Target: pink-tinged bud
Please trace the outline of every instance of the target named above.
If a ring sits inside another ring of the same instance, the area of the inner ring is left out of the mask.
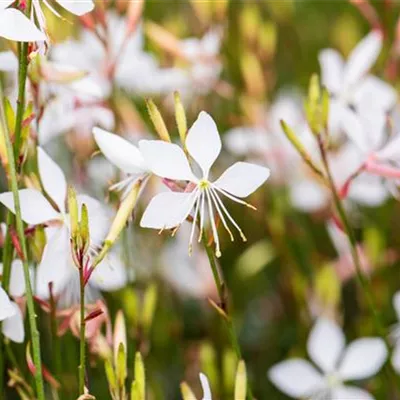
[[[20,0],[18,6],[18,7],[21,11],[25,12],[27,5],[27,1],[25,0]]]
[[[84,318],[85,322],[87,322],[92,320],[96,318],[104,313],[104,311],[100,309],[96,309],[90,313]]]
[[[87,266],[84,270],[83,276],[84,282],[84,286],[86,286],[93,272],[94,268],[91,266]]]
[[[120,309],[117,313],[115,321],[113,340],[114,358],[114,362],[116,366],[117,362],[118,351],[120,344],[122,344],[126,352],[127,348],[127,344],[126,329],[125,319],[122,311]]]

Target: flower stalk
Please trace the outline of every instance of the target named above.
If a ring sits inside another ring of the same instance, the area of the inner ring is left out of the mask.
[[[0,116],[2,132],[6,148],[7,156],[9,163],[9,179],[15,207],[15,222],[18,240],[20,244],[23,257],[22,262],[23,266],[23,270],[26,288],[26,296],[33,352],[33,360],[35,367],[35,377],[37,396],[38,400],[45,400],[41,361],[40,336],[37,326],[35,307],[33,297],[33,292],[30,277],[24,229],[23,222],[21,216],[21,211],[18,187],[18,183],[16,161],[14,157],[14,151],[17,147],[17,142],[14,150],[6,120],[3,99],[4,97],[2,88],[0,85]],[[22,128],[22,117],[21,117],[15,131],[21,132]],[[23,108],[19,102],[18,108]]]
[[[207,243],[206,235],[202,235],[202,242],[207,255],[217,289],[219,298],[219,303],[218,308],[222,311],[218,313],[218,314],[223,316],[223,320],[229,335],[230,341],[238,360],[242,360],[242,356],[236,332],[235,331],[232,319],[228,311],[226,292],[226,286],[219,274],[217,265],[215,260],[215,256],[213,251],[211,247]],[[248,381],[246,382],[247,388],[247,398],[251,400],[253,399],[251,388]]]

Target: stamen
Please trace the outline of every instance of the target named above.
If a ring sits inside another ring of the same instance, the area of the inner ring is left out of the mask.
[[[212,207],[210,196],[208,190],[206,188],[205,192],[207,196],[209,211],[209,215],[210,221],[216,247],[216,249],[215,253],[218,258],[222,255],[221,254],[220,248],[218,235],[215,223],[213,210]]]
[[[220,206],[225,213],[229,220],[235,227],[238,231],[243,241],[246,242],[247,240],[246,236],[244,234],[239,226],[234,220],[233,218],[228,211],[222,201],[219,197],[217,193],[214,193],[217,201]]]
[[[228,193],[224,190],[215,185],[212,185],[213,189],[215,189],[221,193],[225,196],[237,203],[242,204],[254,210],[256,210],[258,209],[254,206],[232,195]]]
[[[200,195],[196,196],[196,205],[194,214],[193,219],[190,237],[189,242],[189,256],[191,256],[192,252],[192,245],[196,223],[200,207],[200,203],[202,194],[202,192],[200,192]]]
[[[210,195],[216,208],[217,212],[218,213],[225,228],[230,236],[230,238],[232,242],[234,241],[234,237],[232,233],[227,224],[223,214],[215,198],[216,195],[214,194],[213,190],[210,190]]]
[[[201,201],[200,220],[200,231],[198,241],[200,243],[202,239],[203,233],[204,222],[205,208],[205,195],[202,191],[201,193]]]

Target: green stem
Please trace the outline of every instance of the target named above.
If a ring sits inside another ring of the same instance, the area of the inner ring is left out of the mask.
[[[213,251],[209,245],[208,247],[205,235],[202,236],[202,242],[207,254],[209,262],[217,289],[220,302],[219,305],[224,312],[226,316],[222,318],[225,324],[230,340],[232,346],[237,356],[238,360],[242,360],[242,356],[238,339],[235,330],[231,316],[228,311],[227,302],[227,297],[225,293],[226,284],[223,281],[219,274],[217,265],[215,260],[215,256]],[[253,399],[251,388],[248,381],[247,384],[247,388],[248,398],[251,400]]]
[[[80,282],[80,354],[79,377],[79,395],[84,394],[85,382],[85,356],[86,358],[85,349],[85,331],[86,327],[85,316],[85,290],[84,279],[83,268],[79,268]]]
[[[16,229],[19,242],[21,247],[23,259],[23,269],[26,288],[26,295],[28,312],[33,352],[33,357],[35,368],[35,380],[38,400],[44,400],[44,387],[42,374],[40,344],[40,337],[37,325],[34,300],[30,276],[29,266],[27,260],[27,250],[23,222],[21,216],[21,211],[18,187],[18,182],[16,166],[13,149],[5,115],[3,99],[4,97],[2,88],[0,84],[0,117],[8,161],[10,183],[14,201]],[[21,126],[17,129],[21,132]]]

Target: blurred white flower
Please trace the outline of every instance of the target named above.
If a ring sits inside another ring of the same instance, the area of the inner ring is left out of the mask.
[[[43,41],[47,38],[22,11],[18,9],[10,7],[14,2],[16,0],[2,0],[0,3],[0,37],[15,41],[28,42]]]
[[[123,191],[123,194],[126,194],[138,180],[146,178],[150,173],[150,171],[146,165],[142,155],[137,147],[121,137],[117,135],[96,127],[93,130],[93,134],[96,142],[105,157],[127,175],[127,177],[110,188]]]
[[[315,400],[328,398],[332,400],[372,400],[373,396],[363,389],[345,384],[346,381],[360,380],[372,377],[381,369],[387,357],[388,353],[383,340],[379,338],[362,338],[351,342],[345,349],[345,338],[343,332],[333,321],[323,318],[319,318],[311,331],[307,345],[308,355],[319,369],[315,368],[313,364],[303,359],[295,358],[282,362],[272,367],[268,373],[269,378],[282,392],[293,398],[308,398]]]
[[[210,385],[208,379],[206,375],[202,373],[199,374],[199,375],[203,392],[203,396],[202,400],[212,400],[212,397]]]
[[[382,44],[382,34],[377,31],[373,31],[366,36],[353,50],[345,64],[340,54],[335,49],[326,49],[322,51],[319,56],[319,60],[321,67],[322,82],[328,90],[331,96],[329,123],[331,132],[335,132],[340,129],[344,129],[349,120],[353,119],[357,119],[360,114],[364,115],[368,115],[368,110],[364,104],[368,104],[370,110],[383,114],[388,111],[394,106],[397,97],[396,92],[391,86],[374,76],[368,74],[368,72],[376,60],[381,50]]]
[[[182,77],[182,72],[174,68],[160,68],[155,58],[150,54],[144,51],[143,32],[140,24],[134,33],[129,32],[126,18],[109,11],[106,19],[107,31],[101,26],[96,26],[97,32],[108,43],[107,50],[97,35],[90,30],[85,29],[81,32],[79,40],[71,40],[55,45],[52,50],[52,58],[64,64],[70,64],[88,72],[91,79],[95,81],[102,90],[104,99],[110,95],[113,81],[121,88],[131,91],[137,94],[150,94],[167,93],[179,87]]]
[[[214,212],[218,214],[223,225],[233,241],[233,235],[227,223],[226,218],[238,231],[244,241],[246,239],[240,228],[227,210],[220,198],[221,195],[241,204],[250,206],[240,198],[246,198],[268,179],[270,173],[269,169],[253,164],[242,162],[238,162],[230,167],[215,181],[211,181],[209,177],[210,168],[214,163],[221,151],[221,140],[214,120],[206,112],[201,112],[198,118],[189,130],[185,145],[187,151],[200,168],[201,172],[200,179],[194,174],[183,150],[178,145],[158,140],[143,140],[139,142],[139,148],[149,169],[156,175],[166,179],[188,181],[193,188],[192,192],[167,192],[158,194],[152,199],[144,213],[140,225],[144,227],[156,229],[170,229],[179,226],[189,215],[194,210],[192,229],[189,242],[189,252],[191,252],[191,247],[198,218],[200,223],[200,231],[199,240],[201,240],[207,211],[216,247],[216,256],[221,256],[220,245],[216,226]]]
[[[37,269],[36,284],[36,292],[39,297],[45,299],[49,297],[49,283],[53,282],[53,294],[62,295],[61,304],[67,306],[79,300],[79,280],[78,271],[72,259],[70,240],[70,219],[66,209],[67,183],[61,168],[38,146],[38,164],[41,181],[44,189],[51,202],[39,191],[35,189],[23,189],[19,191],[22,220],[31,225],[45,224],[46,228],[47,243],[44,249],[41,261]],[[96,299],[95,293],[97,289],[106,290],[114,290],[124,286],[126,282],[126,274],[120,259],[114,253],[110,253],[105,259],[94,271],[86,288],[86,293],[89,302]],[[90,244],[89,256],[95,254],[104,239],[110,225],[110,215],[98,201],[86,195],[77,195],[78,204],[86,204],[89,216]],[[12,192],[0,193],[0,202],[6,206],[11,212],[15,213],[13,196]]]
[[[2,332],[6,337],[15,342],[20,343],[24,342],[24,334],[25,336],[24,328],[22,312],[21,311],[17,304],[11,301],[8,296],[4,289],[0,285],[0,321],[2,321]]]
[[[202,94],[206,94],[214,88],[219,79],[220,74],[222,70],[222,64],[219,58],[220,46],[221,48],[222,31],[218,27],[214,27],[207,32],[201,39],[195,38],[188,38],[180,41],[180,51],[186,60],[190,62],[189,77],[186,88],[182,88],[183,91],[191,92],[194,91]]]

